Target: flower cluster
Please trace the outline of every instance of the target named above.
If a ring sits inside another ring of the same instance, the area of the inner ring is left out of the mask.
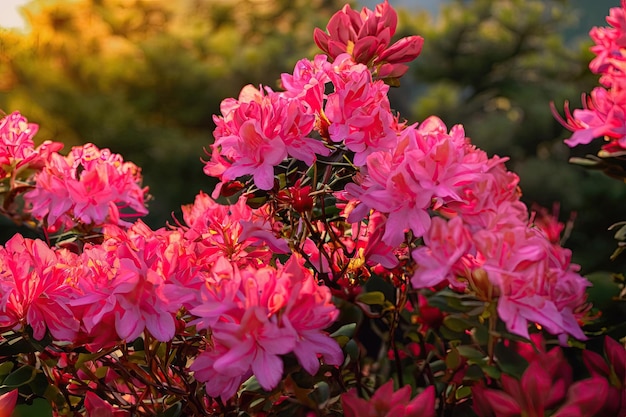
[[[626,1],[622,0],[621,7],[612,8],[606,20],[610,27],[595,27],[590,31],[590,35],[595,44],[590,50],[597,56],[589,63],[589,68],[593,73],[601,75],[600,81],[601,85],[592,90],[589,97],[583,97],[583,109],[576,109],[571,113],[566,103],[566,120],[558,117],[563,125],[575,133],[564,142],[571,147],[590,143],[593,139],[603,137],[608,142],[602,147],[606,155],[614,155],[621,154],[626,148],[626,99],[624,93],[626,86],[625,56],[626,52]]]
[[[220,181],[211,195],[200,192],[172,225],[154,230],[135,218],[147,213],[139,168],[116,154],[91,144],[73,148],[65,157],[53,143],[34,149],[32,137],[37,129],[17,112],[0,121],[0,141],[6,150],[2,196],[7,215],[44,228],[46,241],[16,235],[0,247],[0,355],[8,360],[0,368],[0,410],[12,410],[18,401],[38,395],[49,400],[56,416],[77,415],[137,416],[178,415],[436,416],[463,409],[485,416],[545,415],[574,416],[623,414],[626,406],[625,349],[617,341],[605,338],[605,357],[587,350],[580,355],[589,375],[577,377],[559,346],[547,352],[544,337],[556,344],[581,346],[588,337],[582,326],[591,317],[586,292],[590,284],[559,242],[563,227],[544,211],[532,215],[520,199],[519,178],[505,167],[506,158],[491,156],[472,145],[461,124],[449,128],[436,115],[411,125],[392,110],[387,92],[421,49],[423,39],[415,35],[390,45],[398,20],[395,12],[387,2],[358,14],[347,5],[331,19],[326,32],[317,29],[313,38],[326,54],[299,61],[291,74],[281,74],[282,91],[245,86],[238,97],[223,100],[204,172]],[[619,57],[598,48],[594,64],[610,89],[620,83]],[[608,51],[622,41],[615,32],[595,30]],[[610,20],[616,31],[622,26],[624,10],[613,11]]]
[[[33,216],[38,220],[46,223],[51,230],[71,229],[79,223],[93,227],[99,227],[109,223],[127,226],[131,224],[125,218],[142,216],[148,213],[144,203],[147,189],[142,187],[140,169],[133,163],[124,161],[121,155],[112,153],[107,149],[100,150],[94,144],[87,144],[82,146],[74,147],[66,157],[56,153],[52,154],[43,168],[35,175],[35,188],[25,194],[24,198]]]

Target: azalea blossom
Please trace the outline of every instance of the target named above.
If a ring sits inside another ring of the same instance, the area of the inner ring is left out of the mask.
[[[63,147],[63,143],[47,141],[36,148],[33,139],[39,128],[37,124],[29,123],[25,117],[18,112],[14,112],[0,119],[0,179],[16,173],[15,171],[23,169],[27,167],[35,169],[39,169],[44,165],[50,154],[59,150]]]
[[[282,377],[283,363],[280,356],[293,351],[305,370],[314,375],[319,367],[319,355],[330,365],[339,365],[344,359],[338,344],[322,331],[337,318],[337,309],[330,301],[330,290],[315,283],[311,273],[302,266],[302,262],[295,255],[282,267],[275,269],[270,267],[241,269],[224,261],[218,263],[214,274],[208,278],[200,304],[190,310],[199,319],[195,322],[201,327],[208,327],[211,331],[211,342],[206,351],[200,354],[190,367],[197,379],[206,383],[207,394],[225,399],[232,397],[243,379],[253,373],[265,391],[275,388]]]
[[[314,32],[315,44],[333,59],[344,53],[350,54],[355,62],[364,64],[372,68],[380,78],[397,78],[403,75],[409,68],[403,63],[412,61],[420,54],[424,40],[419,36],[412,36],[401,39],[390,46],[391,39],[395,33],[397,24],[397,13],[386,0],[374,9],[363,8],[360,13],[352,9],[350,5],[346,5],[330,19],[325,32],[320,29],[316,28]]]
[[[147,189],[141,186],[142,179],[139,168],[131,162],[125,162],[119,154],[112,153],[107,149],[98,149],[93,143],[73,148],[67,158],[55,153],[51,155],[49,160],[35,176],[35,188],[23,195],[31,214],[40,221],[45,221],[48,227],[55,230],[72,228],[79,223],[90,227],[100,227],[108,223],[124,226],[131,225],[125,218],[142,216],[148,213],[145,204]]]
[[[64,263],[46,243],[40,240],[27,239],[16,233],[0,250],[0,328],[21,330],[27,325],[32,326],[34,339],[42,340],[48,330],[56,340],[72,342],[79,328],[79,323],[70,305],[71,300],[75,294],[75,290],[71,284],[70,269],[65,267]]]

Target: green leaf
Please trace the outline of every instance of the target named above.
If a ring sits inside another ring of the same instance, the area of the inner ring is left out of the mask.
[[[340,336],[344,336],[350,338],[352,338],[354,334],[356,327],[356,323],[350,323],[341,327],[330,335],[331,337],[336,338]]]
[[[14,367],[14,363],[8,361],[6,362],[0,363],[0,381],[1,383],[2,379],[12,371]]]
[[[385,304],[385,296],[382,292],[378,291],[373,291],[371,292],[363,293],[359,295],[356,299],[356,301],[369,305],[379,305],[381,306]]]
[[[498,343],[495,347],[495,357],[496,357],[498,366],[500,370],[509,375],[515,376],[519,380],[529,364],[523,357],[513,350],[504,345],[504,343]]]
[[[457,317],[451,316],[446,316],[443,321],[443,325],[449,329],[455,332],[462,333],[474,327],[474,324],[466,320]]]
[[[448,353],[446,356],[445,360],[446,366],[447,368],[453,370],[458,368],[461,364],[461,358],[458,351],[454,348],[452,348]]]
[[[477,361],[481,360],[485,358],[485,355],[481,352],[475,348],[470,346],[457,346],[457,349],[460,355],[464,357],[469,360]]]
[[[27,384],[33,381],[38,371],[33,367],[29,365],[24,365],[19,368],[10,374],[4,379],[3,383],[3,387],[17,388]]]
[[[471,394],[471,387],[467,386],[462,386],[456,390],[455,394],[455,398],[458,400],[469,397]]]

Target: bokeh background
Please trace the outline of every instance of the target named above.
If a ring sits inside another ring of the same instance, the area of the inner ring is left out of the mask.
[[[240,88],[248,83],[276,88],[280,73],[290,71],[297,60],[317,53],[312,40],[313,27],[323,27],[331,15],[345,4],[342,0],[0,0],[0,109],[7,113],[18,110],[41,127],[37,139],[64,141],[66,148],[89,141],[108,148],[141,166],[153,197],[146,223],[155,228],[172,221],[181,204],[191,203],[198,190],[210,191],[214,183],[202,173],[204,150],[212,141],[212,115],[218,113],[220,100],[238,95]],[[447,0],[390,0],[400,13],[398,36],[421,34],[425,39],[423,52],[391,96],[393,107],[412,123],[435,113],[450,126],[462,122],[474,143],[491,154],[510,156],[509,168],[519,173],[525,202],[550,207],[559,201],[562,221],[576,212],[575,226],[566,244],[574,250],[574,259],[587,271],[621,268],[620,261],[611,263],[607,260],[615,245],[607,226],[626,218],[623,208],[626,185],[568,163],[569,156],[596,152],[592,147],[569,150],[561,141],[568,135],[550,113],[551,100],[560,109],[566,100],[580,108],[581,92],[590,91],[598,81],[586,68],[591,57],[587,32],[593,25],[602,25],[610,7],[618,5],[618,0]],[[352,3],[354,7],[375,6],[375,0]],[[2,230],[7,235],[13,231],[7,223]]]

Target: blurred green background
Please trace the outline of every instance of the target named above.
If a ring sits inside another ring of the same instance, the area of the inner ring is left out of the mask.
[[[324,27],[329,17],[345,3],[338,0],[32,0],[22,9],[28,25],[25,30],[0,29],[0,108],[8,113],[19,109],[28,119],[41,125],[37,140],[59,140],[70,146],[87,142],[108,148],[141,166],[154,198],[147,221],[153,228],[162,226],[181,205],[191,202],[198,190],[210,191],[214,183],[202,173],[203,149],[212,142],[213,114],[218,113],[221,99],[237,96],[241,87],[249,83],[276,86],[281,72],[291,71],[296,60],[316,54],[312,38],[313,27]],[[509,168],[519,173],[525,201],[551,207],[555,201],[561,204],[562,221],[572,212],[578,212],[574,230],[567,244],[586,271],[622,267],[607,260],[615,245],[607,226],[626,217],[621,209],[626,192],[624,184],[568,164],[568,157],[596,151],[592,147],[571,151],[561,142],[568,134],[553,118],[548,104],[553,100],[560,109],[566,99],[579,108],[581,92],[591,91],[598,79],[588,72],[590,42],[586,34],[592,25],[603,25],[608,9],[619,1],[509,0],[421,1],[428,9],[419,9],[412,1],[390,1],[400,9],[399,35],[421,34],[425,39],[423,52],[402,81],[402,87],[391,92],[392,106],[410,121],[419,121],[431,114],[437,114],[449,125],[463,123],[470,138],[489,153],[510,156]]]

